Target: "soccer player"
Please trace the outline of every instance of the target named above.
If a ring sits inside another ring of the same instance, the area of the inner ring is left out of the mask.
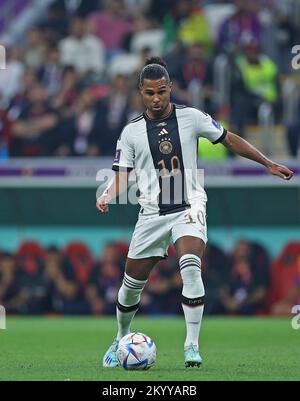
[[[138,188],[140,192],[139,203],[141,207],[129,249],[122,286],[119,291],[116,310],[118,326],[117,336],[103,357],[103,367],[116,367],[118,363],[116,355],[119,340],[125,335],[129,333],[132,320],[139,307],[140,297],[151,270],[161,259],[167,256],[167,250],[170,242],[174,243],[183,284],[182,295],[182,304],[186,325],[186,337],[184,345],[185,367],[199,367],[202,361],[199,351],[198,341],[203,313],[205,292],[201,276],[201,261],[207,240],[206,213],[206,195],[202,186],[198,184],[196,175],[197,167],[197,139],[202,136],[208,139],[214,144],[221,142],[230,151],[262,164],[272,174],[286,180],[292,179],[293,173],[286,167],[275,163],[267,158],[245,140],[223,128],[207,114],[194,108],[172,104],[170,98],[172,86],[166,66],[163,60],[155,56],[148,60],[139,77],[139,85],[146,111],[125,126],[117,143],[113,168],[116,172],[114,179],[101,196],[97,199],[96,206],[100,212],[108,212],[110,203],[114,197],[127,189],[129,172],[135,168]]]

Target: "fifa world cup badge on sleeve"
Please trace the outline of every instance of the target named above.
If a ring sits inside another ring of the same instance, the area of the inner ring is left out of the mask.
[[[218,122],[213,119],[212,118],[212,122],[215,127],[220,130],[221,130],[221,126]]]
[[[114,160],[115,163],[118,163],[120,161],[121,149],[117,149],[116,152]]]

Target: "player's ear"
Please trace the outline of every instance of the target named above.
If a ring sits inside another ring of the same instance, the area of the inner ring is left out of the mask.
[[[169,85],[170,93],[172,91],[173,85],[172,80],[171,82],[170,80]]]

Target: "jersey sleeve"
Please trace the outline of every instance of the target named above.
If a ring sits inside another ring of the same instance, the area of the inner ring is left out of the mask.
[[[211,141],[214,145],[224,140],[227,134],[227,130],[224,128],[208,114],[197,109],[193,109],[194,113],[195,132],[197,137],[203,137]]]
[[[134,167],[134,149],[130,141],[130,131],[128,125],[124,127],[124,128],[117,142],[115,156],[113,164],[112,169],[116,171],[131,171]]]

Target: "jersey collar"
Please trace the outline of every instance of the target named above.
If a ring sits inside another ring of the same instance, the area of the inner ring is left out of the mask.
[[[154,122],[160,122],[168,119],[172,117],[173,113],[175,112],[175,108],[173,103],[171,103],[171,109],[169,113],[163,118],[157,119],[153,119],[148,116],[146,112],[143,113],[144,118],[147,120]]]

